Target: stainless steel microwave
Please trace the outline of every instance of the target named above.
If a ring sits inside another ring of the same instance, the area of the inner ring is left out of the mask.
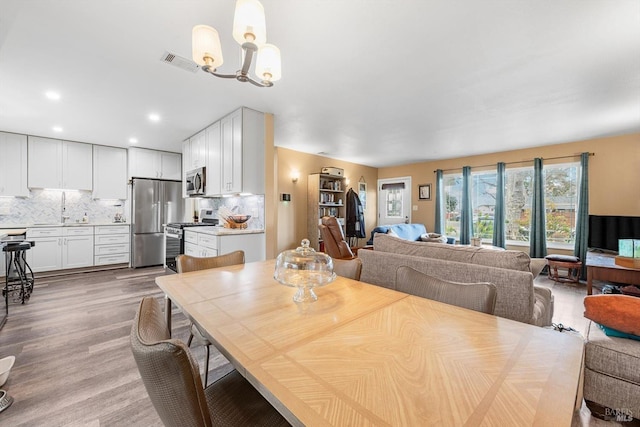
[[[186,194],[189,196],[197,196],[205,194],[206,176],[204,167],[203,167],[186,172]]]

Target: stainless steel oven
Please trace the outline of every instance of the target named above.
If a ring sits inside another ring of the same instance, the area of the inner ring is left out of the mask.
[[[200,226],[214,226],[218,224],[218,220],[210,217],[203,216],[203,222],[195,223],[170,223],[165,225],[165,266],[173,271],[177,272],[176,262],[175,258],[179,255],[184,254],[184,232],[185,228]],[[201,214],[202,216],[204,213],[204,209]]]

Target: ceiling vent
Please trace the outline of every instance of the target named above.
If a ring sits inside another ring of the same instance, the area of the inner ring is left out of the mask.
[[[184,58],[172,53],[165,51],[161,59],[162,62],[169,64],[184,70],[189,71],[193,73],[197,72],[199,68],[198,64],[188,59]]]

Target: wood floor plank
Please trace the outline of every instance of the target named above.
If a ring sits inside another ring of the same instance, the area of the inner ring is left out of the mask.
[[[151,426],[162,425],[142,383],[131,352],[129,337],[132,321],[139,303],[145,295],[163,299],[163,295],[154,282],[155,277],[165,274],[163,268],[153,267],[142,269],[123,269],[38,278],[31,298],[25,305],[10,303],[8,321],[0,332],[0,358],[10,355],[16,355],[16,362],[6,383],[3,387],[14,399],[14,404],[0,415],[0,426]],[[209,381],[221,377],[233,368],[216,349],[211,348]],[[175,306],[173,312],[173,336],[187,341],[189,322]],[[195,358],[202,366],[205,353],[203,348],[192,348]]]

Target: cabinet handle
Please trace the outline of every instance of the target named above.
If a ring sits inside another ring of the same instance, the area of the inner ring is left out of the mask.
[[[58,240],[58,245],[61,246],[62,246],[62,240],[60,237]]]

